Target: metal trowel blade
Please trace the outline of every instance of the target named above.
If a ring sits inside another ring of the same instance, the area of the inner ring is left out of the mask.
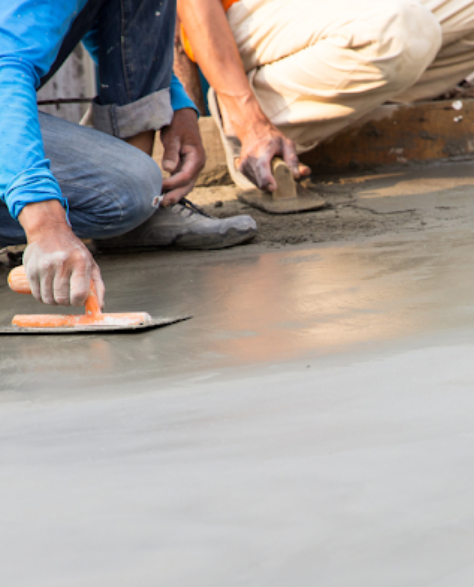
[[[326,206],[326,201],[318,194],[310,190],[298,187],[296,197],[288,198],[275,198],[272,194],[256,189],[239,193],[237,197],[240,201],[270,214],[292,214],[321,209]]]
[[[156,329],[187,320],[193,316],[178,316],[176,317],[161,317],[153,318],[152,321],[144,324],[128,325],[83,325],[76,327],[35,328],[22,328],[15,326],[0,327],[0,335],[12,335],[27,334],[31,335],[46,334],[50,335],[93,334],[100,334],[109,333],[114,334],[121,333],[142,332],[146,330]]]

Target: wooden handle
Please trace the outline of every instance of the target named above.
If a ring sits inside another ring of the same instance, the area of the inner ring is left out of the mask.
[[[273,158],[271,164],[273,173],[274,173],[276,169],[282,165],[285,165],[286,167],[286,164],[282,158],[277,156]]]
[[[296,184],[291,171],[287,164],[279,157],[275,157],[272,161],[272,171],[277,184],[277,189],[272,194],[273,200],[294,200],[297,196]]]
[[[24,266],[20,266],[13,269],[9,274],[8,279],[8,283],[11,289],[17,293],[28,294],[32,293],[25,271]],[[91,279],[89,295],[85,303],[85,309],[87,315],[94,316],[102,314],[98,301],[95,287],[93,282]]]

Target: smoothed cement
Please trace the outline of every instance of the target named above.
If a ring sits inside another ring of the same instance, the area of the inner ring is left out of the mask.
[[[223,587],[332,587],[473,586],[474,499],[474,232],[464,226],[452,229],[383,237],[368,241],[270,251],[253,247],[213,253],[167,253],[99,258],[107,286],[107,311],[147,311],[154,315],[194,314],[193,320],[150,333],[106,336],[0,338],[0,585],[11,587]],[[0,291],[0,323],[5,325],[13,313],[44,311],[44,307],[3,287]]]
[[[474,325],[474,231],[428,232],[356,243],[269,252],[254,247],[211,253],[167,253],[99,258],[107,289],[105,310],[109,312],[146,311],[155,316],[193,315],[192,320],[155,331],[137,334],[6,337],[0,338],[0,389],[5,392],[37,390],[50,387],[52,381],[67,381],[67,387],[159,380],[165,376],[180,377],[204,371],[277,363],[362,349],[362,345],[374,345],[433,332]],[[4,287],[0,291],[0,324],[6,326],[14,313],[61,312],[65,309],[39,305],[32,297],[16,294]]]
[[[443,162],[421,165],[408,165],[387,169],[381,172],[349,175],[318,180],[315,188],[327,203],[327,207],[317,211],[303,214],[270,215],[245,205],[237,200],[238,188],[231,186],[196,189],[190,196],[196,204],[202,205],[208,213],[224,217],[236,214],[252,214],[258,225],[258,234],[253,242],[258,245],[273,246],[342,241],[349,242],[379,235],[393,235],[451,227],[455,229],[463,226],[469,229],[474,222],[474,160]]]

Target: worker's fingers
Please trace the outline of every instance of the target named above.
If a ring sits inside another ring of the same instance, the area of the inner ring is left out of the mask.
[[[56,251],[50,254],[45,254],[36,243],[28,246],[25,252],[24,259],[25,270],[33,296],[39,301],[48,305],[57,305],[54,292],[54,283],[56,276],[60,280],[67,280],[68,276],[68,272],[65,266],[66,256],[62,251]]]
[[[171,205],[178,203],[178,202],[192,191],[192,187],[186,186],[187,187],[178,188],[174,190],[165,194],[163,200],[163,204],[165,207]]]
[[[181,157],[181,162],[175,173],[163,181],[163,190],[164,194],[163,205],[169,205],[177,202],[191,192],[194,186],[196,179],[204,165],[205,158],[199,150],[190,145],[188,145],[182,148]]]
[[[300,163],[296,151],[294,143],[285,137],[272,137],[265,144],[253,147],[242,153],[242,157],[238,168],[243,173],[254,183],[261,189],[272,192],[277,189],[276,181],[272,173],[271,163],[274,157],[281,156],[290,169],[294,178],[297,179],[303,176],[309,175],[311,172],[310,168]]]
[[[310,175],[311,173],[311,168],[301,163],[299,163],[299,170],[300,176],[301,176],[305,177]]]
[[[275,191],[277,187],[276,181],[272,173],[271,164],[272,158],[264,157],[256,162],[255,167],[255,175],[258,187],[263,190],[271,192]]]
[[[31,292],[35,299],[41,302],[41,292],[39,276],[33,263],[29,263],[27,258],[28,250],[28,246],[23,257],[23,262],[28,282],[30,286]]]
[[[94,262],[91,273],[91,278],[95,286],[98,302],[100,307],[102,308],[104,307],[105,291],[105,286],[102,279],[100,270],[97,264]]]
[[[195,109],[185,108],[175,112],[171,124],[160,131],[164,150],[162,166],[164,170],[169,172],[171,176],[164,179],[162,188],[164,196],[162,205],[166,206],[177,202],[190,192],[193,188],[199,174],[205,163],[205,153],[200,136]]]
[[[292,173],[295,177],[299,177],[299,163],[294,143],[275,129],[265,129],[264,134],[256,139],[251,135],[247,141],[242,143],[240,171],[243,173],[262,190],[273,192],[277,189],[276,182],[272,172],[272,162],[275,157],[282,157],[289,167]]]
[[[166,138],[163,143],[164,150],[162,162],[162,166],[164,170],[172,174],[176,171],[180,163],[180,159],[181,141],[179,136],[170,136],[166,135]]]
[[[95,265],[92,255],[79,239],[68,228],[51,232],[46,232],[28,244],[24,256],[25,269],[32,293],[38,301],[51,305],[70,305],[79,306],[84,304],[89,292],[92,270]],[[99,283],[98,288],[103,301],[103,288]],[[100,280],[100,273],[96,273],[98,281]]]
[[[54,299],[54,303],[59,305],[70,306],[70,287],[71,269],[69,265],[65,265],[57,268],[54,274],[52,284],[52,294]]]
[[[274,154],[274,149],[267,149],[259,157],[252,155],[243,156],[240,163],[239,170],[247,176],[254,183],[261,189],[270,192],[275,191],[276,187],[276,182],[272,174],[271,164]]]
[[[56,305],[56,302],[54,298],[53,286],[53,282],[55,273],[55,267],[52,263],[49,265],[45,265],[42,269],[39,276],[40,286],[40,294],[41,300],[44,304],[51,305]]]
[[[241,143],[241,161],[237,168],[258,187],[263,190],[275,191],[277,187],[272,172],[271,162],[276,157],[281,157],[288,166],[294,178],[298,179],[311,173],[310,168],[301,164],[297,156],[295,144],[268,121],[255,125],[248,125],[239,136]]]
[[[296,152],[295,146],[293,142],[287,139],[282,141],[282,151],[283,159],[290,169],[294,178],[298,180],[300,176],[299,161]]]
[[[292,140],[286,139],[283,142],[283,158],[289,167],[293,175],[294,179],[299,179],[299,178],[307,176],[311,174],[311,169],[305,165],[300,162],[296,152],[296,148]]]
[[[78,261],[75,263],[70,276],[70,292],[69,290],[70,304],[73,306],[84,306],[86,300],[89,294],[91,277],[92,264],[88,258],[87,262]]]
[[[195,181],[197,174],[201,168],[197,152],[193,150],[181,153],[181,164],[176,170],[174,174],[169,177],[164,179],[163,184],[163,190],[164,192],[193,183]]]

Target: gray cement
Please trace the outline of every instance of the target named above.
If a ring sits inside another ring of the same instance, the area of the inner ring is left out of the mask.
[[[320,243],[339,241],[349,242],[379,235],[392,235],[451,227],[456,229],[464,225],[468,230],[474,221],[474,203],[472,197],[474,190],[474,160],[452,162],[440,162],[421,165],[406,165],[370,173],[348,175],[317,180],[315,184],[317,190],[326,201],[327,207],[316,212],[288,215],[268,215],[236,201],[238,189],[230,186],[196,189],[192,196],[196,203],[204,205],[207,212],[224,217],[240,213],[251,214],[256,219],[259,229],[255,244],[276,247],[289,244]]]
[[[136,335],[0,338],[0,552],[0,584],[10,587],[157,587],[225,587],[403,586],[470,587],[474,580],[472,545],[474,538],[474,431],[474,231],[462,223],[453,227],[349,243],[295,247],[272,252],[256,246],[214,253],[163,253],[99,258],[108,289],[107,311],[145,310],[155,315],[194,313],[193,320],[161,330]],[[6,324],[14,312],[45,311],[32,300],[0,287],[0,324]]]

